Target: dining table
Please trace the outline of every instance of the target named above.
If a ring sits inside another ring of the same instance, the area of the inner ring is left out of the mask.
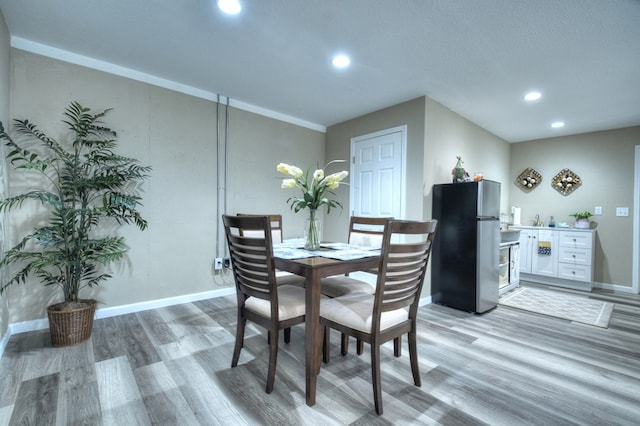
[[[319,373],[321,360],[321,351],[323,334],[319,319],[321,292],[321,279],[325,277],[359,271],[370,271],[377,268],[380,258],[380,250],[360,250],[356,248],[348,249],[348,245],[340,243],[340,247],[326,243],[320,250],[308,253],[302,258],[297,258],[288,250],[282,251],[274,248],[274,262],[276,269],[305,277],[305,392],[307,405],[312,406],[316,403],[316,393],[317,377]],[[349,252],[344,256],[340,256],[340,252]]]

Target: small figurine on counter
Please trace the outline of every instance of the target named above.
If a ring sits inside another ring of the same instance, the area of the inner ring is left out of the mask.
[[[460,156],[457,156],[457,162],[455,168],[452,169],[453,183],[469,182],[471,180],[468,172],[464,169],[463,164],[464,163]]]

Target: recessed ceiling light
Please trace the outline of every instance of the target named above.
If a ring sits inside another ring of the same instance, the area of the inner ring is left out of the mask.
[[[343,54],[338,54],[333,58],[332,63],[336,68],[345,68],[349,66],[350,64],[350,58],[347,56]]]
[[[552,128],[559,128],[564,127],[565,123],[561,121],[555,121],[557,122],[553,122],[551,125]]]
[[[226,13],[231,15],[235,15],[241,12],[242,8],[241,3],[237,0],[218,0],[217,4],[220,10]]]
[[[524,97],[524,99],[527,101],[533,101],[537,100],[541,98],[541,93],[536,91],[534,91],[527,93]]]

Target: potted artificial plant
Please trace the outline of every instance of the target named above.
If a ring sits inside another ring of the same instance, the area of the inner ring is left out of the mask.
[[[0,268],[15,264],[18,270],[9,281],[0,284],[0,294],[13,284],[26,283],[29,277],[35,276],[46,286],[56,286],[62,291],[63,301],[47,307],[52,342],[53,346],[67,346],[81,343],[90,337],[96,305],[96,300],[80,298],[80,289],[97,285],[110,277],[101,267],[123,257],[127,250],[124,237],[110,234],[114,225],[133,223],[143,231],[148,225],[137,210],[141,203],[136,184],[144,180],[151,168],[139,165],[138,160],[116,154],[116,132],[102,125],[102,119],[111,109],[95,113],[75,102],[65,109],[63,123],[71,130],[68,144],[49,137],[27,120],[14,120],[14,131],[18,138],[17,142],[10,137],[0,122],[0,139],[5,140],[9,150],[7,157],[14,168],[29,177],[29,188],[0,202],[0,212],[8,211],[30,200],[38,201],[46,210],[48,217],[44,222],[35,224],[35,229],[20,238],[20,242],[6,252],[0,262]]]
[[[585,212],[579,212],[569,215],[575,218],[575,228],[584,229],[589,229],[590,227],[590,217],[593,216],[591,212],[587,211],[583,211]]]

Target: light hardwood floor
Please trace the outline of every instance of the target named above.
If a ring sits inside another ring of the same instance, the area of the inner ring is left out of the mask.
[[[71,348],[51,349],[47,330],[13,335],[0,362],[0,424],[77,425],[163,425],[326,424],[563,425],[638,425],[640,421],[640,297],[598,291],[588,296],[617,303],[608,330],[579,324],[501,306],[483,315],[474,315],[434,304],[420,308],[418,341],[422,388],[413,386],[405,338],[402,358],[394,358],[391,343],[382,348],[384,416],[376,416],[373,405],[368,347],[361,357],[352,352],[344,358],[339,355],[339,337],[334,335],[331,363],[322,367],[318,382],[316,406],[306,407],[304,395],[304,326],[294,327],[290,345],[281,344],[274,392],[268,396],[264,391],[268,355],[265,334],[259,329],[248,325],[246,342],[237,368],[230,368],[235,326],[235,298],[227,297],[185,304],[95,321],[91,341]]]

